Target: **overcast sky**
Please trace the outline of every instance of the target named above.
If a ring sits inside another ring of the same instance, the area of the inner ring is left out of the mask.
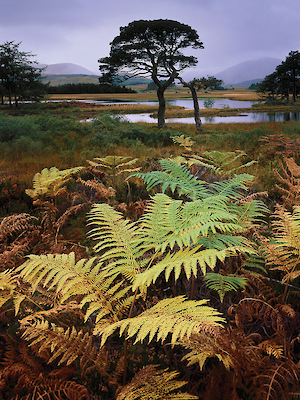
[[[284,60],[290,50],[300,50],[300,0],[0,0],[0,44],[9,41],[22,42],[20,49],[35,54],[35,59],[40,63],[50,64],[57,63],[72,63],[80,65],[92,71],[98,72],[98,58],[108,56],[111,41],[118,35],[120,26],[125,26],[132,21],[142,19],[172,19],[189,25],[197,31],[205,48],[194,53],[199,59],[197,71],[215,73],[241,62],[264,57],[271,57]]]

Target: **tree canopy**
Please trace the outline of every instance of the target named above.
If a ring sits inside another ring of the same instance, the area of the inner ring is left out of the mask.
[[[32,60],[33,55],[29,52],[24,52],[20,51],[19,47],[21,43],[10,42],[6,42],[0,46],[0,93],[2,100],[2,104],[4,101],[4,96],[8,96],[10,107],[12,104],[13,97],[17,107],[19,99],[34,100],[40,99],[44,94],[46,90],[46,85],[41,82],[41,69],[36,67],[37,62]]]
[[[295,102],[298,96],[300,89],[300,55],[299,51],[291,51],[284,61],[279,65],[276,68],[274,72],[266,76],[262,82],[257,85],[259,92],[266,93],[273,98],[278,95],[289,100],[290,94],[292,94],[293,100]]]
[[[158,123],[159,127],[163,127],[165,123],[165,107],[164,92],[174,81],[184,69],[196,65],[198,60],[195,56],[183,54],[183,50],[188,48],[199,49],[203,49],[203,44],[199,39],[197,32],[189,26],[176,21],[165,19],[160,19],[156,20],[145,20],[133,21],[126,26],[120,28],[120,34],[111,43],[110,56],[99,59],[100,66],[99,68],[102,73],[101,80],[105,79],[109,82],[113,81],[113,76],[122,75],[127,77],[138,76],[149,76],[157,86],[157,94],[159,103],[158,118]]]

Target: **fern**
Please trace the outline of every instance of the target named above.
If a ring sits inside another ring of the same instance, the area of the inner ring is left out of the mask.
[[[110,184],[115,188],[117,184],[125,178],[123,177],[130,173],[137,172],[141,169],[138,167],[134,167],[138,159],[133,159],[127,156],[107,156],[103,158],[94,158],[92,162],[88,160],[88,162],[91,166],[105,173],[107,177]]]
[[[214,273],[207,273],[204,279],[208,288],[213,290],[217,292],[220,298],[220,301],[223,302],[224,297],[226,293],[232,291],[236,291],[240,288],[245,288],[247,281],[245,278],[237,276],[227,275],[229,276],[224,276],[220,274]]]
[[[300,206],[295,206],[293,214],[287,211],[282,207],[278,207],[274,215],[276,219],[273,223],[275,234],[273,240],[270,242],[265,241],[264,243],[267,254],[267,260],[272,269],[276,269],[282,271],[284,274],[282,279],[282,283],[292,281],[300,276],[299,262],[300,256]]]
[[[7,270],[8,271],[0,272],[0,308],[6,303],[11,300],[12,300],[14,307],[15,311],[15,315],[17,315],[19,311],[20,305],[25,299],[27,297],[18,289],[19,283],[17,277]]]
[[[179,136],[174,136],[172,139],[174,143],[178,143],[180,146],[184,147],[185,150],[190,151],[192,150],[192,147],[195,142],[195,141],[188,136],[181,135]]]
[[[229,212],[230,207],[222,196],[216,196],[211,199],[207,199],[184,203],[179,200],[174,200],[163,194],[156,194],[148,205],[145,215],[140,219],[143,231],[143,242],[150,247],[154,247],[157,252],[159,250],[164,251],[169,245],[172,249],[176,243],[179,247],[201,244],[203,238],[209,237],[210,247],[214,248],[214,238],[218,235],[218,242],[222,241],[222,235],[225,235],[223,243],[228,242],[228,234],[231,234],[231,244],[236,246],[244,244],[246,246],[246,240],[240,237],[233,238],[233,235],[243,232],[245,223],[242,226],[237,219],[242,219],[237,213]]]
[[[197,275],[199,265],[204,274],[207,266],[212,269],[215,267],[217,260],[224,262],[225,258],[239,253],[253,252],[250,242],[241,236],[231,237],[230,242],[226,234],[241,231],[241,227],[234,222],[236,217],[221,209],[223,201],[183,203],[179,200],[174,200],[163,194],[157,194],[151,202],[139,224],[130,222],[122,218],[122,215],[106,204],[99,204],[94,206],[90,214],[90,223],[97,226],[90,231],[90,236],[99,242],[93,247],[100,255],[100,259],[108,276],[116,277],[119,273],[126,277],[130,282],[134,282],[134,290],[154,282],[160,274],[164,272],[167,280],[174,269],[176,279],[178,279],[180,272],[184,270],[188,279],[192,274]],[[207,238],[211,248],[207,249],[203,248],[203,237]],[[168,247],[172,250],[167,253],[162,260],[156,260]],[[145,253],[150,250],[154,250],[155,254],[150,258]],[[175,245],[179,246],[181,250],[176,253]],[[214,249],[214,240],[216,236],[218,241]],[[222,241],[222,233],[226,235]]]
[[[153,365],[149,365],[145,367],[135,375],[131,382],[121,389],[116,398],[116,400],[187,400],[198,399],[198,396],[191,395],[187,393],[181,393],[177,391],[188,383],[187,382],[175,380],[179,373],[175,371],[168,372],[168,370],[159,370]]]
[[[61,187],[70,179],[71,175],[76,173],[80,171],[83,167],[76,167],[60,171],[55,167],[49,169],[45,168],[40,173],[36,173],[33,179],[33,189],[27,189],[26,192],[29,196],[36,200],[40,197],[45,195],[51,198],[56,197],[59,193]]]
[[[69,300],[75,296],[81,296],[81,307],[88,305],[85,316],[85,321],[89,318],[91,314],[96,313],[96,325],[108,324],[113,321],[117,321],[122,314],[123,310],[130,306],[132,299],[126,295],[130,287],[121,288],[122,282],[112,286],[112,278],[108,279],[104,274],[99,272],[101,264],[94,264],[96,259],[92,258],[88,260],[82,259],[76,263],[74,253],[69,254],[47,255],[36,256],[32,254],[27,261],[18,268],[21,277],[32,285],[34,291],[39,284],[51,290],[55,288],[62,302]]]
[[[47,357],[47,363],[57,362],[59,366],[62,364],[69,365],[77,361],[81,368],[83,374],[92,369],[96,369],[100,372],[105,375],[104,360],[107,365],[108,363],[105,355],[102,349],[98,355],[97,347],[94,343],[93,337],[88,331],[83,329],[77,330],[74,326],[66,328],[50,323],[42,318],[36,318],[33,322],[22,325],[22,336],[30,345],[33,349],[37,349],[37,355],[41,356],[46,352],[50,353],[52,357]],[[99,363],[99,357],[102,357],[102,362]]]
[[[272,366],[268,368],[263,370],[259,375],[255,377],[254,383],[254,387],[252,391],[256,396],[255,398],[259,400],[269,400],[292,399],[294,394],[299,395],[299,367],[291,361],[289,362],[281,362],[280,364]]]
[[[211,358],[217,358],[221,362],[222,362],[226,369],[234,368],[234,358],[222,344],[223,343],[218,343],[217,337],[221,336],[209,335],[202,333],[197,333],[192,335],[187,339],[177,342],[182,345],[187,349],[191,351],[182,358],[182,360],[188,360],[188,367],[197,363],[202,371],[204,366],[204,365],[207,360]]]
[[[103,262],[113,259],[116,260],[111,262],[106,266],[106,270],[110,270],[113,277],[121,273],[132,282],[136,274],[140,272],[140,266],[137,260],[144,253],[143,246],[139,237],[136,224],[123,219],[122,215],[107,204],[95,204],[89,215],[89,223],[97,226],[90,231],[89,236],[98,241],[94,248],[96,252],[102,253],[101,260]]]
[[[194,200],[200,198],[209,193],[205,182],[200,181],[190,173],[186,165],[182,165],[174,160],[167,159],[163,160],[160,160],[160,164],[163,171],[154,171],[147,173],[138,173],[131,175],[143,179],[147,186],[147,190],[149,190],[155,186],[161,184],[161,189],[163,193],[169,188],[173,193],[176,189],[180,195],[185,195]]]
[[[116,329],[120,328],[120,336],[125,332],[128,339],[136,335],[135,343],[143,341],[149,334],[148,341],[150,343],[156,334],[156,340],[164,342],[169,334],[171,335],[171,343],[176,344],[177,339],[189,338],[194,333],[200,330],[208,332],[220,327],[225,321],[215,309],[206,305],[209,300],[202,300],[198,301],[188,300],[183,296],[162,300],[152,307],[136,317],[123,320],[112,324],[100,332],[102,339],[101,344],[103,345],[107,339]]]
[[[210,249],[205,249],[201,251],[199,247],[192,248],[194,249],[189,248],[180,250],[172,254],[170,253],[166,254],[163,260],[159,261],[147,270],[137,275],[133,284],[133,289],[137,289],[138,287],[149,286],[150,284],[155,282],[159,275],[164,272],[166,281],[168,281],[170,275],[174,270],[175,280],[177,280],[183,269],[188,280],[191,275],[198,276],[198,264],[205,275],[207,266],[212,269],[216,266],[217,260],[224,262],[226,255],[233,255],[233,249],[220,250]]]
[[[203,152],[202,156],[196,155],[190,157],[188,161],[188,165],[200,165],[213,171],[214,173],[225,176],[228,176],[235,173],[242,169],[247,168],[257,163],[257,161],[252,160],[242,165],[241,159],[248,155],[242,151],[238,150],[234,152],[207,151]]]

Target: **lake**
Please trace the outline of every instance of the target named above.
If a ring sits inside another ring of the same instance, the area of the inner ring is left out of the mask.
[[[236,116],[230,116],[222,117],[218,116],[214,117],[201,117],[201,121],[203,124],[208,123],[216,124],[219,123],[239,123],[272,122],[296,121],[300,121],[300,112],[289,112],[285,113],[281,112],[273,113],[264,113],[244,113],[240,115]],[[134,122],[157,123],[157,118],[152,118],[150,113],[144,113],[142,114],[125,114],[124,117],[130,122]],[[194,117],[189,117],[185,118],[174,118],[166,119],[166,123],[177,123],[194,124],[195,122]]]
[[[210,99],[214,101],[212,108],[250,108],[254,104],[259,103],[256,101],[242,101],[238,100],[222,99],[217,98],[215,99]],[[83,102],[97,104],[118,104],[123,105],[136,104],[149,105],[153,105],[158,107],[158,101],[113,101],[91,100],[77,100]],[[175,106],[183,107],[187,109],[193,109],[193,103],[192,99],[187,98],[187,99],[166,100],[166,104],[170,105]],[[198,98],[199,106],[201,108],[205,108],[204,102],[208,98]]]
[[[300,121],[300,112],[281,112],[269,113],[264,112],[260,113],[242,113],[236,116],[230,116],[222,117],[218,116],[212,117],[201,117],[202,124],[209,123],[215,124],[218,123],[243,123],[266,122]],[[253,104],[260,103],[256,101],[247,101],[223,99],[216,98],[211,100],[215,101],[211,107],[220,109],[227,108],[251,108]],[[134,122],[157,123],[157,119],[150,116],[150,113],[142,113],[140,114],[125,114],[124,117],[130,122]],[[153,105],[158,106],[158,101],[113,101],[81,100],[85,102],[99,104],[136,104]],[[193,103],[192,99],[176,99],[174,100],[165,100],[168,105],[183,107],[186,109],[193,109]],[[174,118],[166,119],[166,123],[180,123],[193,124],[195,122],[193,117],[188,117],[184,118]],[[207,98],[199,98],[198,100],[200,109],[205,107],[204,103]]]

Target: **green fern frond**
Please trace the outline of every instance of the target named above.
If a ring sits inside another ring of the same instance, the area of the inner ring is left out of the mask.
[[[254,178],[252,175],[246,174],[235,175],[226,180],[209,184],[198,179],[190,172],[187,166],[180,161],[176,161],[175,159],[165,159],[160,161],[162,171],[154,171],[147,173],[138,173],[130,176],[135,176],[144,180],[148,190],[158,185],[161,185],[161,192],[164,193],[168,188],[173,192],[177,191],[179,195],[183,195],[194,201],[200,199],[208,199],[212,200],[215,196],[218,196],[228,203],[231,202],[237,202],[243,198],[248,187],[252,183]]]
[[[260,276],[263,272],[263,274],[267,274],[267,271],[265,267],[265,262],[266,264],[265,258],[260,255],[256,253],[257,254],[249,254],[246,258],[246,259],[243,263],[241,269],[245,271],[249,274],[255,275],[259,274]]]
[[[188,161],[189,166],[194,164],[203,166],[211,170],[217,174],[222,175],[229,175],[233,174],[242,169],[248,168],[258,162],[253,160],[243,164],[241,159],[248,155],[242,151],[238,150],[234,152],[207,151],[205,151],[200,155],[192,156]]]
[[[224,297],[226,293],[232,291],[232,290],[236,291],[240,288],[245,288],[246,284],[247,284],[247,280],[243,277],[230,275],[226,276],[216,273],[207,273],[204,279],[208,288],[213,290],[217,292],[220,298],[220,301],[223,302]]]
[[[249,174],[244,173],[244,174],[235,175],[232,177],[230,179],[218,182],[214,182],[211,186],[211,190],[216,194],[222,195],[228,199],[236,201],[242,199],[244,195],[245,190],[247,190],[249,186],[254,180],[254,176]]]
[[[159,370],[153,365],[148,365],[138,372],[134,377],[131,382],[121,389],[117,396],[116,400],[187,400],[198,399],[198,396],[191,395],[187,393],[178,392],[178,390],[187,384],[187,382],[175,380],[178,377],[179,373],[175,371],[168,372],[168,369],[163,370]]]
[[[148,342],[150,343],[156,334],[156,340],[164,342],[168,335],[171,334],[171,343],[176,344],[177,339],[189,338],[191,334],[201,331],[211,331],[222,325],[225,321],[215,309],[206,305],[209,300],[199,300],[201,301],[187,300],[183,295],[178,297],[162,300],[152,307],[136,317],[123,320],[110,325],[100,333],[102,337],[101,346],[105,343],[108,337],[113,334],[115,330],[120,329],[120,336],[125,332],[128,339],[136,335],[135,343],[143,341],[148,336]]]
[[[71,175],[76,173],[80,171],[84,167],[76,167],[64,170],[59,170],[55,167],[51,167],[50,169],[44,168],[41,172],[34,175],[33,182],[33,189],[26,189],[26,193],[35,200],[41,196],[46,195],[49,197],[53,197],[57,196],[62,185],[66,183],[70,179]]]
[[[143,179],[146,185],[148,190],[160,184],[163,193],[169,188],[174,193],[177,189],[178,195],[187,195],[190,199],[195,200],[204,196],[208,191],[206,183],[199,180],[191,174],[186,165],[182,165],[174,160],[168,159],[164,159],[159,161],[163,171],[154,171],[147,173],[139,173],[131,175]]]
[[[209,238],[210,248],[214,248],[214,238],[218,235],[217,241],[221,240],[221,234],[228,235],[235,235],[245,229],[236,222],[240,217],[238,213],[230,213],[228,205],[222,196],[216,196],[211,199],[207,199],[184,203],[179,200],[174,200],[163,194],[156,194],[149,203],[145,213],[141,220],[141,230],[145,246],[153,247],[157,251],[163,251],[168,247],[173,248],[176,243],[179,247],[203,244],[202,239]],[[231,240],[236,246],[240,245],[243,238]],[[226,244],[226,236],[222,242]]]
[[[89,215],[89,224],[97,226],[90,231],[89,236],[98,241],[94,248],[95,251],[101,254],[101,262],[111,261],[105,268],[106,271],[111,271],[112,276],[116,276],[121,273],[132,282],[136,274],[140,272],[140,266],[137,260],[144,252],[142,244],[139,235],[137,224],[124,219],[121,213],[117,212],[113,208],[106,204],[95,204]]]

